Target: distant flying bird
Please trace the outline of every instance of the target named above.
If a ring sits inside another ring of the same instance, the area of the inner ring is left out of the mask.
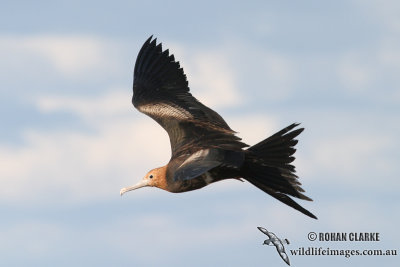
[[[121,195],[129,191],[148,186],[157,187],[173,193],[184,192],[199,189],[211,183],[231,178],[240,180],[242,178],[280,201],[309,216],[316,219],[313,214],[292,200],[289,196],[311,201],[309,197],[305,196],[295,173],[295,167],[290,163],[294,161],[295,146],[298,141],[294,139],[304,130],[303,128],[293,129],[300,124],[292,124],[255,145],[245,149],[248,145],[242,142],[219,114],[199,102],[189,91],[188,82],[183,70],[168,49],[163,52],[161,44],[157,44],[156,39],[152,40],[152,35],[143,45],[137,57],[134,72],[133,94],[132,103],[141,112],[149,116],[159,123],[168,133],[170,141],[172,156],[167,165],[149,171],[141,181],[135,185],[121,189]]]

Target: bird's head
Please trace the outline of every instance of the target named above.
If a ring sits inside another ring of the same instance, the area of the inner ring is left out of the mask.
[[[121,189],[120,194],[121,196],[125,193],[136,189],[149,186],[153,187],[157,187],[163,189],[166,187],[166,166],[156,168],[149,171],[140,182],[132,186],[123,188]]]

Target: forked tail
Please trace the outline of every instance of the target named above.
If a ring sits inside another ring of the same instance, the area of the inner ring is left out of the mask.
[[[304,190],[300,187],[301,185],[295,172],[295,167],[291,164],[295,158],[293,155],[297,149],[294,148],[298,141],[294,139],[305,129],[303,128],[292,130],[299,125],[294,123],[257,144],[249,148],[246,152],[245,162],[242,168],[242,177],[260,189],[282,202],[290,206],[308,216],[317,220],[317,217],[294,201],[290,196],[305,200],[311,201],[313,200],[303,194]]]

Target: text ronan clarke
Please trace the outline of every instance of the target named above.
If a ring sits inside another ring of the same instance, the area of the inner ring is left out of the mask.
[[[352,232],[348,233],[342,232],[332,232],[322,233],[320,232],[318,236],[319,237],[319,241],[380,241],[380,238],[379,233],[362,233]]]

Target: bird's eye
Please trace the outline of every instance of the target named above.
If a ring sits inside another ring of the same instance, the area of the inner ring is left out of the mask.
[[[152,179],[153,177],[153,175],[150,175],[149,178]]]

